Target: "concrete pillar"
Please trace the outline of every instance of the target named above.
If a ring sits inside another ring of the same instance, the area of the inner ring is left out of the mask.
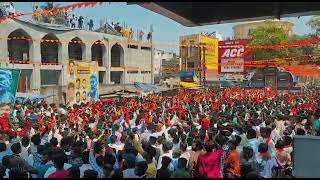
[[[82,46],[84,47],[83,52],[83,61],[86,62],[91,62],[92,57],[91,54],[91,46],[93,45],[89,44],[84,45],[86,46]]]
[[[62,70],[59,80],[59,85],[64,86],[65,86],[67,82],[66,81],[65,77],[67,77],[66,70],[67,70],[69,58],[68,45],[67,43],[63,43],[59,48],[59,54],[58,59],[59,65],[62,65]]]
[[[33,43],[32,41],[29,52],[30,56],[30,60],[34,63],[38,65],[41,64],[41,46],[40,42],[34,41]]]
[[[123,81],[121,81],[125,84],[128,84],[130,80],[128,75],[127,77],[126,74],[127,76],[127,71],[128,70],[124,69],[122,79],[123,77]]]
[[[122,75],[122,81],[120,81],[124,84],[126,84],[128,81],[126,77],[127,71],[125,68]]]
[[[111,59],[107,57],[109,57],[108,47],[107,47],[104,45],[102,45],[102,64],[104,67],[108,67],[108,64],[110,64],[108,61],[108,59]]]
[[[41,80],[40,65],[37,65],[35,64],[32,72],[30,82],[30,86],[31,90],[39,90],[40,92],[41,84]]]
[[[2,40],[1,44],[0,53],[0,57],[1,61],[7,60],[6,61],[9,59],[8,45],[7,41],[3,40]]]
[[[68,45],[67,43],[64,43],[59,46],[58,59],[59,65],[63,65],[67,64],[69,58]]]
[[[102,64],[105,69],[104,74],[103,80],[103,84],[108,84],[109,73],[108,66],[111,63],[108,63],[108,61],[109,57],[108,59],[109,54],[108,49],[106,44],[102,44]]]
[[[41,84],[41,74],[40,70],[41,62],[41,49],[40,42],[39,42],[36,41],[31,43],[29,52],[30,56],[30,60],[32,61],[33,65],[33,70],[31,75],[30,88],[33,90],[39,90],[40,92]]]
[[[106,48],[106,58],[107,56],[106,63],[107,61],[106,65],[107,69],[106,70],[106,77],[107,75],[106,80],[106,84],[111,84],[111,50],[110,43],[108,40],[108,46]]]

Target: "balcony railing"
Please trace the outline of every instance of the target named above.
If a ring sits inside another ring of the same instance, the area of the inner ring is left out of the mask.
[[[30,64],[30,61],[28,60],[20,60],[14,59],[10,59],[9,62],[13,64]]]
[[[41,62],[42,65],[59,65],[59,63],[57,62]]]

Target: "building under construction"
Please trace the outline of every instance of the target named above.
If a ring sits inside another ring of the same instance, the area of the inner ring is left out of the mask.
[[[59,25],[44,23],[37,23],[29,21],[24,21],[16,19],[8,19],[0,23],[0,68],[13,69],[17,69],[21,70],[20,81],[18,91],[24,93],[35,92],[43,94],[56,94],[55,99],[52,101],[63,103],[65,93],[63,90],[66,85],[65,79],[68,59],[86,62],[97,61],[99,65],[99,76],[100,94],[104,94],[123,87],[124,84],[133,86],[134,82],[139,82],[152,83],[152,64],[151,43],[134,42],[124,37],[106,33],[105,28],[111,28],[107,26],[96,31],[91,31],[80,29],[73,29]]]
[[[211,81],[215,81],[217,79],[218,69],[218,39],[200,34],[191,34],[193,35],[180,36],[179,42],[180,46],[181,70],[187,71],[190,70],[194,70],[197,78],[202,85]]]

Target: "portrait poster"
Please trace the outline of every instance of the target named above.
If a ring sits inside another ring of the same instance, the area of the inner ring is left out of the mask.
[[[67,68],[67,75],[66,80],[67,78],[66,95],[66,104],[69,105],[85,103],[92,100],[96,100],[99,98],[98,89],[98,64],[95,62],[80,62],[69,60],[69,62]]]

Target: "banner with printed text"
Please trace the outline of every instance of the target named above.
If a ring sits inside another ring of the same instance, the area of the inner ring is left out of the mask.
[[[2,69],[0,69],[0,116],[4,113],[10,113],[10,106],[14,104],[15,102],[16,93],[19,82],[20,76],[20,70]]]
[[[80,62],[69,60],[68,66],[67,69],[67,73],[66,100],[66,104],[69,105],[85,103],[91,100],[96,100],[99,98],[98,85],[98,64],[95,62],[88,63],[86,62]]]
[[[219,62],[220,64],[219,69],[219,73],[243,73],[246,69],[245,65],[244,64],[248,58],[249,59],[250,54],[244,54],[246,50],[245,47],[249,42],[249,40],[245,39],[241,39],[237,40],[232,40],[220,41],[219,44]]]
[[[215,73],[218,71],[218,45],[219,39],[201,35],[200,36],[200,43],[206,45],[205,53],[201,55],[206,57],[202,57],[205,61],[206,68],[208,72],[212,72],[211,71]]]

